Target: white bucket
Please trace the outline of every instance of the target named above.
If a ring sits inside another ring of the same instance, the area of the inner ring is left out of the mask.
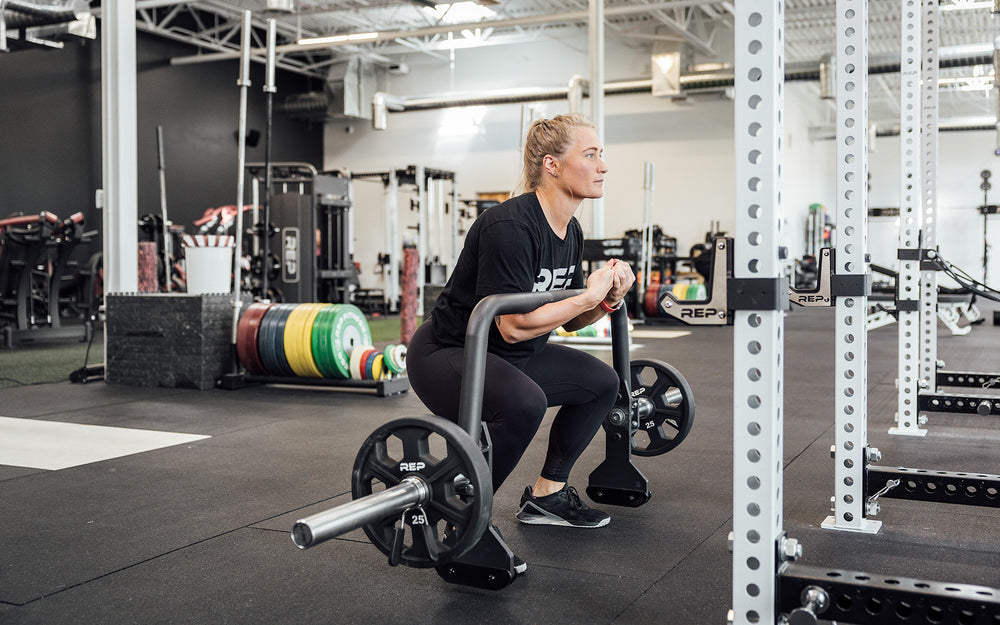
[[[223,293],[231,293],[233,252],[235,247],[229,246],[185,246],[187,293],[192,294]]]

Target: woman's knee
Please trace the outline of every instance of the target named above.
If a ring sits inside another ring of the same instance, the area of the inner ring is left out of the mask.
[[[543,391],[535,385],[531,384],[513,388],[509,387],[488,390],[484,402],[484,420],[496,426],[509,427],[523,434],[523,437],[530,439],[539,427],[548,407],[546,397]]]
[[[614,402],[617,397],[620,386],[620,380],[615,370],[608,366],[596,367],[592,375],[592,382],[590,387],[600,400]]]

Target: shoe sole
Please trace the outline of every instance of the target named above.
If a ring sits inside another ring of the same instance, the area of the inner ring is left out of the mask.
[[[526,512],[524,506],[515,516],[519,522],[526,524],[558,526],[565,527],[582,528],[586,529],[603,527],[609,524],[611,517],[606,517],[595,524],[577,524],[539,509],[540,514],[529,514],[522,518],[522,514]]]
[[[525,519],[518,517],[517,520],[523,524],[556,526],[577,528],[584,529],[589,529],[607,526],[610,521],[610,517],[592,525],[574,524],[563,519],[556,520],[545,518],[535,518]]]

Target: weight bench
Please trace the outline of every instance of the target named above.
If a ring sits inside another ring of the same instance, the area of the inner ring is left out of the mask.
[[[937,314],[942,323],[950,330],[953,335],[964,335],[970,332],[973,324],[982,319],[982,313],[975,304],[975,295],[969,292],[961,292],[957,289],[948,289],[940,288],[938,296]],[[868,297],[869,307],[867,321],[867,327],[869,331],[894,323],[896,319],[895,294],[891,292],[874,292]],[[970,324],[962,327],[959,322],[964,315]]]

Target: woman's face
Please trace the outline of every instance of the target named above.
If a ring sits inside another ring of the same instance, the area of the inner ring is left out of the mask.
[[[588,127],[576,127],[573,133],[573,141],[560,161],[557,171],[558,175],[557,184],[573,197],[586,198],[601,198],[604,193],[604,178],[609,168],[602,159],[603,151],[596,131]]]

